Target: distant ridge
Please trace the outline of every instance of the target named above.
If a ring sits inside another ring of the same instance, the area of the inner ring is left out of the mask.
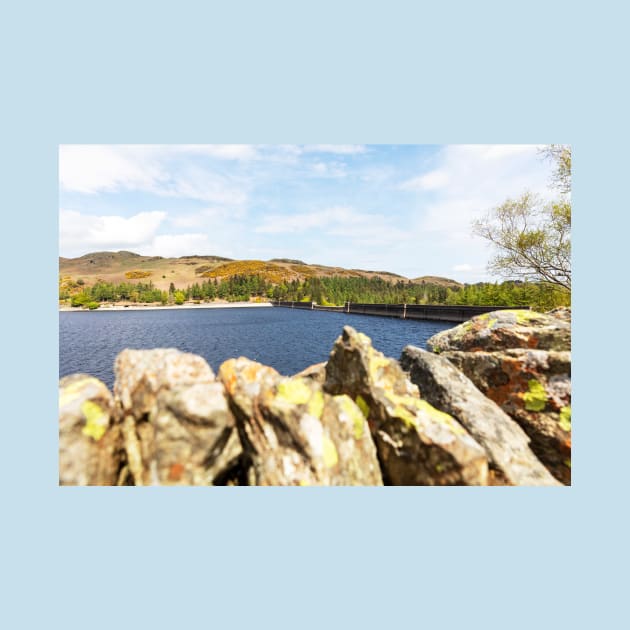
[[[427,275],[412,279],[412,282],[417,283],[435,284],[441,286],[449,288],[462,287],[465,285],[454,280],[442,277],[437,276],[433,276]]]
[[[59,276],[82,280],[86,284],[91,285],[98,281],[118,283],[136,279],[152,283],[161,290],[167,290],[172,283],[179,287],[190,285],[208,278],[224,279],[237,275],[260,275],[268,282],[279,283],[315,277],[328,277],[332,276],[378,278],[390,283],[409,282],[408,278],[392,272],[351,269],[314,264],[308,264],[301,260],[285,258],[274,258],[268,261],[256,260],[236,260],[220,256],[191,255],[171,258],[159,256],[146,256],[124,250],[116,252],[106,251],[93,252],[74,258],[59,257]],[[423,283],[449,287],[459,287],[464,286],[453,280],[436,276],[423,276],[413,280],[414,283]]]

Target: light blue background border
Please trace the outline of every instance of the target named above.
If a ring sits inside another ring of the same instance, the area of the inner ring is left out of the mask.
[[[601,1],[587,9],[568,2],[441,2],[319,2],[23,2],[3,11],[0,41],[3,83],[2,120],[4,331],[2,436],[4,628],[186,628],[190,627],[393,628],[406,624],[428,628],[620,627],[623,579],[614,573],[627,562],[625,462],[628,441],[627,370],[612,355],[627,346],[620,274],[628,225],[625,189],[627,157],[627,19],[618,3]],[[574,486],[568,489],[152,489],[57,489],[57,145],[77,142],[115,143],[276,142],[458,143],[463,142],[567,142],[574,147],[574,390]]]

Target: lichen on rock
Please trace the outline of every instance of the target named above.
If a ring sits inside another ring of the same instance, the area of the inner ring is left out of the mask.
[[[439,353],[446,351],[493,351],[511,348],[523,348],[549,350],[571,350],[571,324],[565,319],[524,309],[520,310],[507,310],[495,311],[477,316],[455,327],[436,334],[427,341],[427,348],[431,351]]]
[[[120,428],[114,422],[114,406],[112,396],[105,384],[98,379],[84,374],[75,374],[61,379],[59,385],[59,485],[116,485],[123,460],[123,448]]]
[[[362,413],[367,414],[370,430],[376,445],[385,482],[397,485],[441,485],[458,484],[485,485],[487,481],[487,459],[483,450],[465,430],[451,416],[436,409],[419,397],[417,387],[410,382],[396,361],[388,358],[374,349],[368,337],[347,325],[335,343],[326,367],[325,391],[333,395],[346,394],[359,403]]]
[[[114,397],[99,380],[82,374],[61,379],[59,403],[60,484],[147,485],[382,485],[483,485],[487,484],[554,485],[555,481],[534,455],[561,481],[570,481],[571,424],[570,352],[539,349],[554,336],[566,342],[567,321],[550,315],[499,312],[482,316],[438,336],[440,357],[417,349],[406,349],[401,362],[411,375],[411,381],[398,362],[375,350],[367,336],[347,326],[335,343],[328,361],[310,367],[293,377],[283,377],[275,369],[245,358],[231,359],[221,365],[217,380],[204,358],[172,349],[125,350],[116,358]],[[498,349],[516,340],[525,347]]]
[[[485,450],[494,471],[498,471],[505,482],[514,485],[557,485],[556,481],[537,458],[530,448],[530,440],[518,424],[492,401],[481,393],[467,377],[445,358],[412,346],[407,346],[403,351],[401,365],[409,374],[411,381],[417,385],[423,398],[439,409],[453,416],[467,429]]]
[[[242,358],[224,363],[219,370],[219,377],[225,384],[235,415],[246,458],[251,465],[254,482],[258,485],[382,485],[382,480],[375,451],[366,421],[359,408],[346,396],[331,396],[324,393],[320,383],[309,377],[284,378],[265,366]]]
[[[448,351],[441,354],[468,377],[483,394],[498,405],[521,426],[531,440],[531,448],[558,480],[570,484],[570,469],[563,463],[571,456],[570,424],[567,420],[567,410],[571,403],[571,352],[548,350],[531,350],[519,348],[491,351],[464,352],[460,351]]]
[[[202,357],[172,349],[126,350],[118,355],[115,364],[116,380],[114,390],[117,410],[123,424],[123,431],[129,463],[129,472],[135,485],[210,485],[223,482],[239,474],[237,470],[242,452],[237,435],[233,416],[228,406],[223,385],[215,380],[213,372]]]

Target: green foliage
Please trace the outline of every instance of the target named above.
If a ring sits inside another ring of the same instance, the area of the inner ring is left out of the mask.
[[[71,307],[82,307],[92,300],[91,299],[90,294],[86,292],[82,292],[72,296],[71,301]]]
[[[551,202],[544,202],[537,196],[525,191],[518,199],[509,199],[473,223],[473,232],[491,243],[496,250],[496,254],[489,264],[489,270],[500,277],[540,282],[561,288],[570,293],[571,288],[571,148],[564,145],[551,145],[542,152],[556,163],[551,185],[560,193],[560,197]]]
[[[547,283],[531,283],[519,281],[510,281],[499,283],[481,283],[452,288],[424,281],[420,282],[402,281],[391,283],[377,277],[370,278],[358,276],[309,277],[301,281],[297,279],[276,284],[266,281],[261,274],[250,275],[236,275],[221,281],[207,279],[178,290],[172,282],[169,291],[158,290],[152,283],[122,283],[118,284],[98,282],[91,287],[84,286],[80,292],[72,295],[65,279],[59,286],[59,299],[69,299],[72,307],[85,307],[89,303],[126,302],[139,303],[182,304],[186,301],[203,302],[218,298],[232,302],[253,300],[258,301],[269,299],[307,302],[314,301],[321,305],[342,306],[348,301],[357,303],[477,305],[500,306],[530,306],[542,312],[560,306],[570,306],[570,293]]]
[[[572,181],[572,158],[570,146],[565,145],[551,144],[544,148],[541,152],[544,157],[549,159],[554,162],[555,168],[552,178],[552,186],[564,194],[570,194]]]
[[[571,220],[571,204],[565,200],[545,204],[536,196],[526,192],[519,199],[509,199],[493,210],[484,218],[472,224],[474,233],[493,244],[497,252],[489,265],[489,270],[497,275],[510,278],[520,278],[553,284],[570,291],[571,287],[571,244],[570,240]]]
[[[95,310],[99,308],[100,307],[100,303],[98,302],[91,301],[86,304],[86,305],[89,310]]]

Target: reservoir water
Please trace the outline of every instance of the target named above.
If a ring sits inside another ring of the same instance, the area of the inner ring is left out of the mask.
[[[59,377],[80,372],[98,377],[111,388],[114,380],[113,365],[116,355],[123,349],[175,348],[203,356],[216,372],[223,361],[233,357],[244,356],[273,367],[284,375],[292,375],[313,364],[327,360],[334,342],[346,324],[369,336],[375,347],[386,355],[398,359],[404,346],[411,344],[424,348],[428,338],[440,331],[456,325],[443,322],[402,320],[392,318],[281,308],[208,308],[123,311],[59,312]]]

